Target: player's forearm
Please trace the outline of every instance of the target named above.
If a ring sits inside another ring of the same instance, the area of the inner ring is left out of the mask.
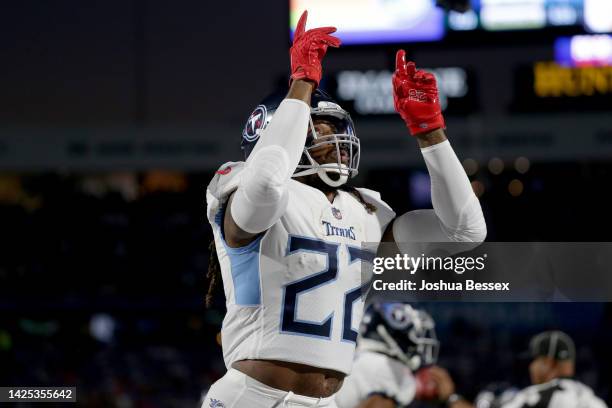
[[[318,84],[322,75],[321,61],[328,47],[337,47],[341,44],[339,39],[331,35],[336,29],[331,27],[316,28],[306,31],[307,11],[299,19],[294,36],[293,44],[290,50],[291,72],[291,84],[289,92],[274,113],[273,119],[261,134],[260,138],[247,161],[245,169],[231,205],[231,214],[236,225],[245,232],[254,234],[268,230],[283,214],[288,204],[288,183],[299,162],[305,145],[310,117],[310,108],[311,94]]]
[[[430,175],[432,200],[435,213],[445,228],[451,241],[465,241],[478,242],[483,241],[486,236],[486,226],[479,201],[473,191],[469,180],[459,160],[442,130],[430,132],[431,136],[418,139],[424,159]]]
[[[399,50],[396,55],[396,69],[392,78],[394,106],[404,121],[411,135],[417,138],[431,178],[432,202],[436,216],[440,222],[442,231],[450,241],[483,241],[486,234],[486,227],[479,203],[472,190],[471,185],[444,132],[445,122],[442,113],[436,78],[432,73],[417,69],[414,62],[405,60],[405,50]],[[398,243],[396,231],[403,232],[403,225],[418,224],[431,224],[430,213],[423,216],[405,215],[395,220],[393,227],[394,235]],[[426,218],[426,222],[421,222],[421,218]]]
[[[257,144],[246,163],[246,168],[242,177],[231,205],[231,213],[236,224],[243,230],[250,233],[257,233],[265,231],[279,219],[285,211],[288,200],[288,183],[298,164],[302,154],[305,143],[310,113],[310,105],[306,103],[305,99],[310,101],[310,95],[305,95],[313,89],[306,81],[294,81],[290,91],[291,98],[284,99],[275,112],[273,118],[267,128],[263,131]]]
[[[474,194],[470,183],[443,130],[439,129],[434,131],[422,134],[416,136],[427,166],[431,179],[432,203],[435,210],[417,210],[408,212],[396,218],[393,223],[392,230],[393,240],[400,245],[400,250],[404,253],[417,250],[415,243],[454,242],[482,242],[486,236],[486,226],[479,201]],[[423,245],[417,252],[425,249]],[[405,247],[401,243],[410,243]]]
[[[287,180],[292,175],[301,157],[305,143],[307,135],[310,113],[310,101],[312,89],[312,84],[306,81],[294,81],[292,85],[289,93],[276,110],[272,119],[269,124],[263,131],[260,138],[247,161],[247,166],[252,167],[260,152],[272,146],[282,149],[286,155],[288,162],[288,167],[285,171]]]
[[[386,397],[382,395],[374,394],[369,397],[365,401],[361,402],[357,408],[396,408],[397,406],[394,400]]]
[[[441,143],[447,140],[446,134],[443,129],[436,129],[434,131],[416,135],[415,137],[417,141],[420,148],[424,148],[432,146],[436,144]]]
[[[288,99],[295,99],[300,100],[310,105],[311,97],[312,94],[316,88],[314,82],[305,80],[296,80],[292,82],[289,91],[286,97]]]

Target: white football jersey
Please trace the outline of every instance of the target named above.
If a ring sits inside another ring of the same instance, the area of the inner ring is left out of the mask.
[[[341,389],[334,397],[338,408],[355,408],[371,395],[378,394],[394,400],[398,406],[406,406],[413,401],[416,391],[416,381],[412,372],[406,365],[395,359],[380,353],[368,351],[362,351],[357,353],[352,372],[345,379]]]
[[[339,190],[332,204],[320,190],[292,179],[289,183],[289,200],[286,212],[277,223],[247,246],[240,248],[231,248],[226,245],[222,233],[223,218],[226,199],[236,188],[244,162],[230,162],[220,167],[207,189],[208,217],[213,229],[225,290],[227,311],[222,328],[222,346],[225,363],[228,368],[236,361],[247,359],[262,359],[292,362],[350,373],[353,359],[357,334],[363,311],[361,262],[372,260],[375,253],[361,249],[362,242],[380,242],[383,232],[395,214],[380,198],[380,193],[365,189],[358,189],[365,200],[376,206],[377,210],[370,214],[352,193]]]

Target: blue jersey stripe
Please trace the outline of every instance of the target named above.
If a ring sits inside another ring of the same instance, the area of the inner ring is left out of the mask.
[[[261,305],[261,300],[259,258],[262,238],[264,234],[260,235],[252,242],[245,246],[236,248],[229,247],[225,240],[222,224],[224,215],[224,209],[220,208],[215,217],[215,221],[218,225],[221,238],[226,252],[229,258],[232,278],[235,296],[235,305],[246,306]]]
[[[261,305],[261,299],[259,260],[261,241],[264,235],[261,235],[246,246],[238,248],[232,248],[227,246],[224,241],[226,251],[229,255],[231,267],[231,271],[235,294],[235,303],[242,306],[253,305]]]

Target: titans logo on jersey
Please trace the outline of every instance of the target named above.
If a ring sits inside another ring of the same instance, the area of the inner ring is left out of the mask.
[[[352,193],[339,190],[332,204],[321,191],[294,180],[289,182],[289,203],[286,212],[276,224],[245,247],[231,249],[224,241],[221,228],[225,203],[238,184],[238,176],[245,165],[240,162],[223,165],[207,188],[208,218],[213,230],[223,277],[227,311],[222,328],[222,343],[225,362],[228,368],[235,361],[246,359],[267,359],[293,362],[350,373],[358,330],[363,312],[361,262],[372,262],[374,254],[361,248],[362,242],[379,242],[386,226],[396,216],[375,191],[359,189],[364,199],[378,207],[375,213],[369,213]],[[231,166],[232,171],[228,173],[223,170]]]
[[[342,237],[347,237],[353,240],[356,240],[356,236],[355,234],[354,227],[352,226],[346,228],[344,227],[338,227],[333,225],[329,222],[325,221],[322,221],[323,226],[324,224],[326,235],[329,236],[334,235]]]

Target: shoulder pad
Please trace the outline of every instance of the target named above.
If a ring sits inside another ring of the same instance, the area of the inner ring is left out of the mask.
[[[222,208],[231,193],[235,191],[241,178],[241,174],[245,167],[245,162],[228,162],[219,167],[206,190],[207,212],[207,217],[210,223],[215,223],[215,217],[219,209]]]
[[[384,208],[389,212],[393,214],[392,217],[393,219],[395,217],[395,213],[392,209],[387,203],[382,200],[380,192],[362,187],[359,187],[355,189],[360,192],[365,200],[370,203],[374,205],[378,208]]]
[[[359,370],[364,370],[361,374],[367,377],[371,388],[370,393],[380,393],[394,399],[401,406],[407,406],[413,401],[416,393],[416,381],[412,373],[406,365],[382,353],[367,351],[359,356],[362,361]],[[370,373],[376,373],[374,376]]]

